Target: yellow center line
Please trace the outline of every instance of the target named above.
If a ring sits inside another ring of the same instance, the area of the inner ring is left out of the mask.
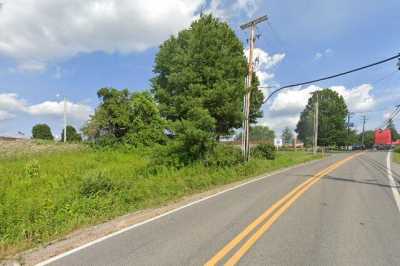
[[[313,185],[320,180],[320,178],[335,170],[341,165],[352,159],[360,154],[355,154],[341,161],[335,163],[311,177],[295,188],[281,199],[274,204],[255,220],[250,224],[240,233],[226,245],[215,255],[210,260],[206,262],[205,266],[215,265],[222,259],[246,237],[259,225],[264,222],[267,221],[261,228],[257,230],[251,238],[235,253],[231,259],[229,259],[226,265],[235,265],[240,259],[251,247],[292,204],[306,191]]]

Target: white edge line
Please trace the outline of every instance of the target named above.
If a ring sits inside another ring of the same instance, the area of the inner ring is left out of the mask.
[[[128,231],[140,226],[151,222],[159,219],[163,217],[179,211],[186,208],[199,203],[218,196],[222,194],[239,188],[244,186],[278,174],[280,174],[293,169],[307,165],[320,161],[322,159],[319,159],[293,166],[267,174],[258,178],[252,179],[243,183],[239,184],[235,186],[200,199],[189,203],[180,207],[176,208],[154,217],[127,227],[97,239],[58,255],[35,265],[38,266],[42,266],[47,265],[55,261],[89,247],[105,240],[121,234]]]
[[[389,151],[387,155],[387,173],[389,181],[394,198],[395,201],[399,211],[400,213],[400,196],[396,183],[393,178],[391,168],[391,151]]]

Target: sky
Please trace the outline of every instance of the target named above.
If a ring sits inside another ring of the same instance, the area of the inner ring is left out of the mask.
[[[67,98],[68,122],[79,129],[94,111],[99,102],[95,93],[102,87],[127,88],[132,91],[149,90],[154,58],[161,43],[189,25],[201,12],[213,14],[229,24],[246,47],[247,32],[240,29],[241,24],[255,17],[268,14],[268,21],[259,25],[256,32],[261,35],[256,44],[257,72],[263,86],[281,86],[333,74],[377,61],[400,53],[400,40],[398,32],[400,23],[400,1],[395,0],[237,0],[72,0],[0,0],[2,7],[0,11],[0,136],[29,136],[33,125],[37,123],[49,123],[55,136],[59,136],[63,125],[63,98]],[[363,114],[367,116],[366,129],[374,129],[380,126],[400,101],[400,73],[397,69],[395,60],[373,68],[342,77],[307,86],[291,88],[279,93],[263,106],[264,117],[257,122],[272,128],[279,135],[285,126],[294,129],[311,93],[322,88],[332,88],[344,97],[350,111],[356,113],[351,117],[356,129],[361,131]],[[271,91],[263,88],[265,95]]]

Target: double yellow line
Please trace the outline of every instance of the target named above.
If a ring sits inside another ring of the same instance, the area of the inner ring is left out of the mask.
[[[205,266],[210,266],[215,265],[220,261],[242,241],[252,233],[256,227],[260,226],[240,247],[227,261],[224,265],[236,265],[242,257],[272,225],[294,202],[312,186],[320,180],[324,176],[330,173],[342,165],[351,160],[355,157],[360,155],[362,153],[357,153],[333,164],[311,177],[288,193],[288,194],[275,203],[255,220],[251,223],[241,232],[227,244],[216,254],[211,259],[205,263]]]

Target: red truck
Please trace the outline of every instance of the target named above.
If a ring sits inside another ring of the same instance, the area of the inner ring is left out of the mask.
[[[374,147],[379,150],[386,149],[384,150],[392,148],[394,145],[398,145],[400,144],[400,140],[394,141],[393,142],[391,131],[390,129],[377,129],[375,132],[375,143]]]

